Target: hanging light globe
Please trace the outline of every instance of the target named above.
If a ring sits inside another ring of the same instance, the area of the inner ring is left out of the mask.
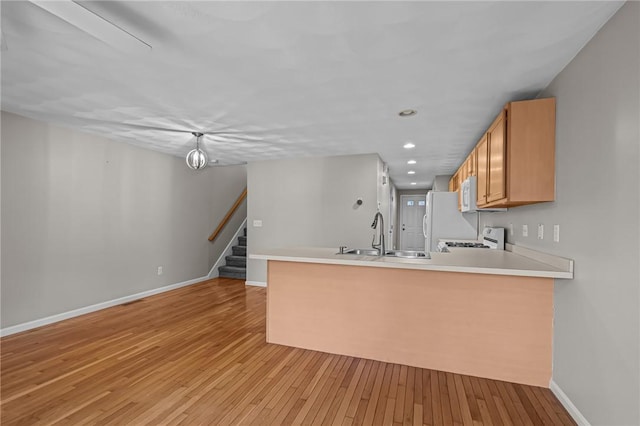
[[[192,150],[187,154],[186,158],[186,162],[189,168],[194,170],[198,170],[203,168],[207,166],[208,162],[208,158],[206,153],[199,147],[199,143],[200,139],[203,135],[202,133],[195,133],[194,131],[193,135],[196,136],[196,148]]]
[[[192,169],[197,170],[203,168],[207,166],[208,160],[206,153],[202,150],[198,148],[192,150],[187,154],[186,161],[187,165]]]

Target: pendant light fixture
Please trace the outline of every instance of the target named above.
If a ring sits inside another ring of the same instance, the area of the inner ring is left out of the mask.
[[[207,155],[199,146],[200,139],[203,135],[203,133],[195,132],[191,132],[196,138],[196,148],[192,150],[187,154],[186,158],[186,162],[189,168],[194,170],[198,170],[206,167],[208,163],[208,159]]]

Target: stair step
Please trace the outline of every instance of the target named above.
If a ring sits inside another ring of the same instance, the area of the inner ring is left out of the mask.
[[[231,255],[233,256],[227,256],[225,257],[226,263],[227,266],[246,267],[246,264],[247,260],[246,256],[235,256]]]
[[[247,246],[247,237],[245,236],[239,236],[238,238],[239,246]]]
[[[229,278],[242,279],[246,279],[246,268],[241,267],[229,266],[222,266],[218,268],[220,277]]]
[[[234,256],[246,256],[246,246],[232,246],[232,252]]]

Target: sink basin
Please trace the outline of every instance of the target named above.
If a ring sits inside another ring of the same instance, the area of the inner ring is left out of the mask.
[[[429,259],[429,256],[425,252],[421,251],[395,250],[385,252],[385,256],[390,257],[408,258],[423,259]],[[346,249],[343,253],[336,253],[339,254],[362,255],[363,256],[379,256],[378,250],[369,248],[364,249],[362,248]]]
[[[378,250],[369,248],[367,249],[348,249],[343,252],[345,253],[337,253],[340,254],[346,254],[359,255],[374,256],[378,256],[379,254]]]
[[[396,250],[392,250],[394,251],[387,251],[385,255],[386,256],[393,256],[403,258],[416,258],[429,259],[429,257],[425,252],[421,251]]]

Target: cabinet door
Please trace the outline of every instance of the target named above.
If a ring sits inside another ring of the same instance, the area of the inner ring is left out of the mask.
[[[458,204],[458,210],[462,211],[461,210],[461,185],[463,180],[464,172],[464,164],[458,171],[456,174],[456,182],[455,191],[457,192]]]
[[[460,178],[460,186],[465,179],[467,179],[469,171],[469,166],[468,159],[464,161],[461,167],[462,172]]]
[[[468,175],[471,176],[477,176],[477,172],[476,167],[477,169],[476,162],[476,152],[474,149],[470,154],[467,161],[468,161]]]
[[[506,125],[505,112],[503,111],[494,122],[488,132],[488,163],[488,185],[487,202],[490,202],[502,199],[506,197],[506,157],[505,153],[506,137]]]
[[[487,203],[487,178],[488,156],[488,144],[487,135],[486,133],[476,146],[475,152],[477,168],[476,172],[477,174],[477,205],[480,206]]]

